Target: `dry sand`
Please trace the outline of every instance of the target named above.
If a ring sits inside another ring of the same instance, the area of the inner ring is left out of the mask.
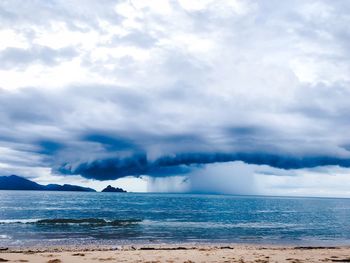
[[[95,248],[88,247],[84,248],[72,248],[68,247],[62,248],[28,249],[0,249],[0,262],[24,262],[47,263],[61,263],[78,262],[82,263],[97,262],[164,262],[168,263],[175,262],[187,263],[194,262],[249,262],[253,263],[282,262],[296,263],[305,262],[350,262],[350,247],[291,247],[269,246],[242,245],[208,246],[201,245],[195,246],[167,246],[130,246],[110,248],[103,247]]]

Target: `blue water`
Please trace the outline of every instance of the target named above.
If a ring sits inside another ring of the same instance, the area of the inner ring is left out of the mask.
[[[86,245],[93,244],[116,245],[141,243],[177,243],[181,242],[192,243],[247,243],[270,244],[316,245],[350,245],[350,199],[302,198],[260,197],[251,197],[220,195],[160,194],[52,192],[12,191],[0,191],[0,246],[63,245]],[[82,221],[73,221],[78,219]]]

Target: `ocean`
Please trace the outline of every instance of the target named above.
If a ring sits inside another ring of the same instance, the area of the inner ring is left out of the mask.
[[[219,195],[171,194],[58,192],[20,191],[0,191],[0,247],[76,245],[108,245],[186,243],[241,243],[295,245],[350,245],[350,199],[274,197]]]

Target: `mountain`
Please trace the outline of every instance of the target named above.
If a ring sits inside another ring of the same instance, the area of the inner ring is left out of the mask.
[[[41,185],[21,177],[14,175],[10,175],[12,176],[1,176],[0,179],[0,189],[3,190],[44,190],[41,188],[45,187]]]
[[[0,176],[0,190],[26,190],[49,191],[70,191],[93,192],[97,192],[93,189],[79,186],[73,185],[64,184],[63,186],[61,185],[55,184],[51,184],[44,186],[19,176],[13,175],[9,176]]]
[[[91,192],[96,192],[95,190],[90,188],[79,186],[67,184],[62,185],[54,184],[50,184],[46,186],[45,185],[45,190],[50,191],[74,191]]]
[[[101,191],[102,192],[128,192],[126,191],[121,188],[115,188],[110,185],[109,184],[106,188]]]

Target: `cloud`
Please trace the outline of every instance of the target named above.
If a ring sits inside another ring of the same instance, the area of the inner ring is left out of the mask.
[[[140,154],[138,155],[134,155],[130,157],[118,158],[113,158],[98,160],[94,160],[90,162],[76,163],[66,163],[57,168],[57,172],[64,174],[79,174],[87,178],[99,180],[109,180],[116,179],[131,175],[136,176],[144,175],[157,176],[171,176],[188,173],[194,168],[186,164],[179,164],[175,165],[162,161],[149,162],[145,154]]]
[[[319,156],[303,157],[279,155],[252,153],[234,153],[230,154],[220,153],[187,153],[170,156],[163,156],[153,161],[147,159],[146,154],[138,154],[122,158],[113,158],[93,160],[89,162],[75,163],[65,163],[57,168],[57,172],[64,174],[79,174],[87,178],[92,178],[98,180],[107,180],[116,179],[130,175],[137,176],[144,175],[148,175],[156,177],[163,176],[172,176],[191,173],[196,170],[201,170],[204,164],[211,164],[228,162],[241,161],[247,164],[264,165],[285,170],[309,168],[313,168],[321,166],[338,166],[348,168],[350,167],[350,160],[326,156]],[[216,173],[220,173],[219,169]]]
[[[20,68],[30,64],[40,63],[49,66],[55,65],[61,61],[74,58],[78,53],[72,48],[53,49],[48,47],[40,46],[34,46],[29,49],[15,48],[10,47],[0,52],[0,59],[2,62],[0,67],[3,69]]]
[[[265,2],[249,0],[225,1],[110,1],[99,3],[87,0],[82,7],[78,2],[57,1],[53,2],[30,1],[23,4],[16,1],[0,3],[0,60],[0,146],[11,152],[11,158],[0,160],[5,172],[23,171],[26,165],[31,169],[52,169],[52,175],[71,176],[80,175],[90,179],[105,180],[144,175],[159,177],[180,175],[185,177],[205,171],[210,164],[222,174],[226,163],[240,161],[252,165],[265,165],[280,169],[278,175],[289,174],[291,170],[327,166],[349,167],[350,157],[348,132],[350,125],[348,119],[349,105],[350,63],[348,21],[350,4],[346,1],[331,2],[326,0],[302,1],[275,1]]]

